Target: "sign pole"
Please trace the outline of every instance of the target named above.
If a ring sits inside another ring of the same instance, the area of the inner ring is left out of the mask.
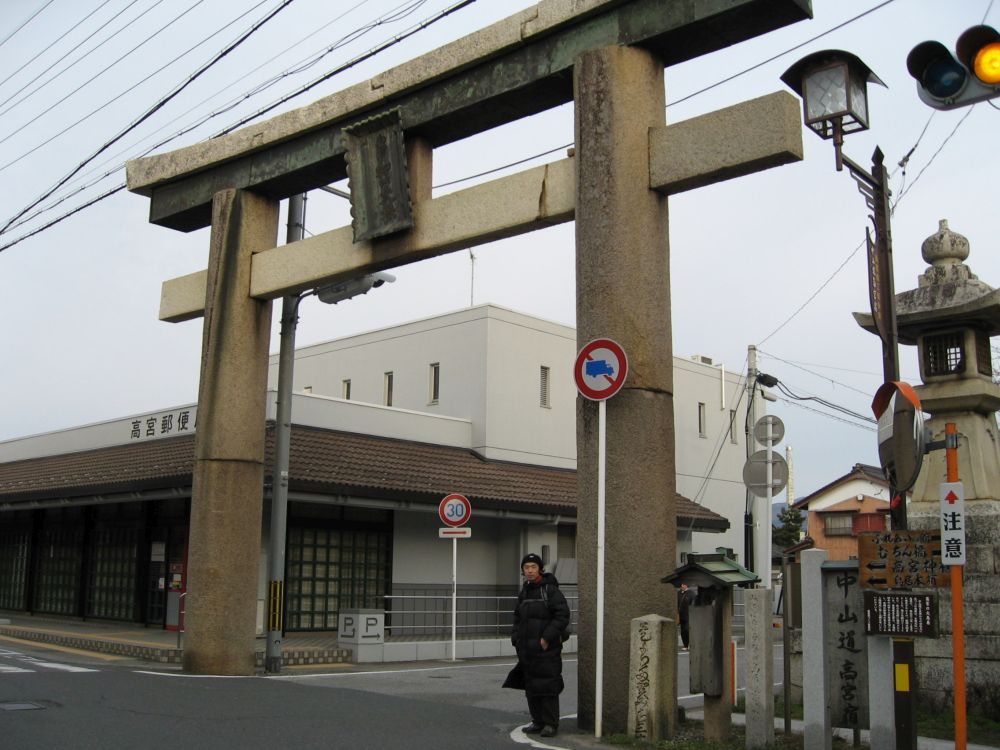
[[[964,622],[963,579],[964,565],[953,565],[950,570],[951,582],[954,700],[955,728],[955,750],[966,750],[967,744],[966,691],[965,664]],[[956,424],[947,422],[945,432],[947,481],[951,483],[959,481],[958,466],[958,440]]]
[[[453,543],[452,554],[452,610],[451,633],[452,650],[451,661],[457,661],[457,542],[459,538],[471,538],[471,529],[467,527],[462,528],[470,520],[472,510],[470,501],[464,495],[453,493],[443,498],[439,504],[438,513],[440,520],[445,524],[444,528],[439,529],[439,538],[451,538]]]
[[[457,538],[453,538],[452,577],[452,661],[456,661],[457,622]]]
[[[598,402],[598,454],[597,567],[596,594],[597,601],[596,626],[597,635],[596,648],[595,738],[600,738],[602,734],[603,688],[604,612],[605,525],[606,499],[606,401],[602,400]]]
[[[598,402],[598,469],[597,486],[596,593],[595,705],[594,736],[599,739],[602,735],[603,689],[604,620],[606,495],[606,400],[614,396],[623,386],[628,373],[628,360],[623,348],[616,342],[610,339],[595,339],[586,344],[578,353],[574,366],[574,377],[579,393],[587,399]]]

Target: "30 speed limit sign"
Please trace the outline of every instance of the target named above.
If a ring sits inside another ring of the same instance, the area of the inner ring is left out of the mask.
[[[439,507],[439,518],[446,526],[453,527],[457,527],[462,526],[468,522],[471,517],[471,503],[464,495],[458,494],[450,494],[441,500]]]

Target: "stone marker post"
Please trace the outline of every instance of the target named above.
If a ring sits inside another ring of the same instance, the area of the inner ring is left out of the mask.
[[[746,678],[745,703],[746,729],[746,745],[747,749],[768,747],[774,744],[774,689],[773,664],[772,590],[763,588],[745,590],[745,651],[744,658]]]
[[[277,241],[278,203],[244,191],[223,190],[214,197],[200,379],[190,529],[184,670],[199,674],[245,675],[254,673],[254,647],[261,526],[266,384],[272,303],[248,297],[252,253],[274,247]]]
[[[622,390],[607,406],[606,498],[606,570],[616,577],[627,574],[627,583],[605,587],[605,608],[602,729],[608,733],[625,733],[628,713],[628,675],[631,619],[649,613],[667,615],[671,610],[659,576],[676,566],[675,478],[671,323],[667,213],[666,198],[650,189],[649,129],[666,123],[663,66],[654,54],[637,48],[613,46],[582,54],[574,65],[574,81],[577,179],[576,228],[577,332],[579,346],[597,337],[614,338],[626,350],[631,370]],[[578,723],[593,730],[596,691],[595,662],[598,405],[580,398],[578,402],[580,631]]]
[[[824,611],[824,590],[822,576],[822,566],[827,558],[826,550],[806,550],[801,553],[801,566],[803,665],[803,692],[805,731],[804,736],[805,746],[811,750],[830,750],[832,744],[830,712],[827,698],[826,651],[826,619]]]
[[[677,625],[675,621],[658,615],[647,615],[632,620],[629,671],[629,710],[627,720],[627,731],[630,736],[651,742],[672,738],[676,728],[676,695]]]
[[[699,587],[698,597],[689,612],[691,634],[689,660],[690,691],[694,694],[704,693],[704,739],[709,740],[727,740],[731,737],[732,685],[735,677],[732,673],[729,651],[732,638],[731,616],[732,598],[732,589],[728,587],[705,589]]]

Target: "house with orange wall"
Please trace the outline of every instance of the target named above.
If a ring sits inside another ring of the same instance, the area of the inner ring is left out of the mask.
[[[862,532],[884,530],[887,526],[887,518],[889,511],[889,486],[880,468],[863,464],[855,464],[851,471],[812,493],[796,501],[792,506],[807,515],[806,535],[801,541],[788,550],[796,555],[804,549],[822,549],[828,552],[830,560],[848,560],[858,558],[858,534]]]

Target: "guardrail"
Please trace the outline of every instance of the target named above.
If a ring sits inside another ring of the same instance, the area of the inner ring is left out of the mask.
[[[388,638],[440,637],[450,638],[452,623],[452,594],[443,592],[439,594],[396,594],[384,596],[385,618],[385,630]],[[509,637],[513,619],[513,609],[517,599],[516,595],[465,594],[457,596],[457,615],[456,630],[461,637],[493,637],[504,638]],[[576,592],[564,590],[571,612],[571,632],[576,632],[578,620],[578,596]]]

